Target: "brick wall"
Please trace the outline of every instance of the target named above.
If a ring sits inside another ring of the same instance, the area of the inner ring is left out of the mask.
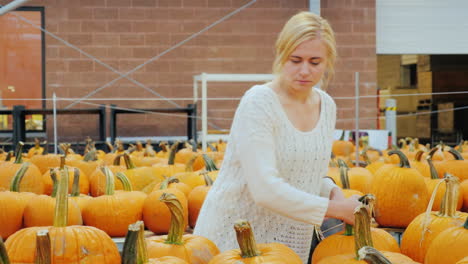
[[[50,98],[54,92],[59,97],[83,97],[88,95],[92,98],[157,98],[155,92],[169,98],[192,97],[193,76],[202,72],[215,73],[270,73],[273,56],[273,46],[277,35],[285,21],[298,11],[308,9],[308,0],[260,0],[179,47],[172,49],[177,44],[250,1],[243,0],[32,0],[27,6],[44,6],[47,30],[120,72],[125,73],[156,56],[161,57],[129,75],[147,88],[142,88],[128,80],[122,79],[108,84],[120,76],[104,66],[65,44],[49,36],[46,39],[46,95]],[[361,95],[375,94],[376,85],[375,26],[375,1],[358,0],[322,1],[322,15],[328,19],[336,30],[340,57],[336,70],[336,77],[329,89],[331,96],[354,96],[354,70],[361,73]],[[148,114],[144,115],[123,115],[119,120],[118,136],[185,135],[186,119],[184,114],[174,115]],[[233,100],[209,102],[209,115],[215,127],[228,129],[239,97],[253,84],[245,83],[227,84],[209,83],[209,97],[233,97]],[[83,117],[60,117],[59,122],[59,134],[63,140],[82,140],[86,135],[97,136],[97,130],[93,118],[89,125],[83,125]],[[173,107],[169,102],[144,100],[134,101],[103,101],[88,101],[94,104],[115,104],[121,107],[138,107],[142,108]],[[338,128],[354,128],[354,121],[342,120],[352,118],[353,100],[336,100],[339,108]],[[362,117],[376,116],[375,100],[361,100],[360,112]],[[375,120],[361,120],[361,128],[375,128]],[[74,107],[90,108],[95,106],[81,103]],[[191,101],[174,101],[185,107]],[[60,102],[59,107],[66,107],[71,102]],[[0,0],[3,5],[10,1]]]

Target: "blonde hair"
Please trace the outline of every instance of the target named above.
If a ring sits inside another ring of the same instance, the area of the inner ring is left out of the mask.
[[[273,74],[279,74],[293,51],[303,42],[308,40],[320,38],[326,46],[327,51],[326,68],[322,82],[321,88],[325,89],[332,78],[334,74],[334,66],[337,55],[335,37],[332,29],[327,20],[317,15],[310,12],[302,11],[290,18],[284,26],[278,37],[275,47],[276,54],[273,66]]]

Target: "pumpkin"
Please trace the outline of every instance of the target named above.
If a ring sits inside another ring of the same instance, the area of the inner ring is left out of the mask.
[[[34,140],[35,142],[35,146],[30,149],[29,150],[27,154],[27,158],[30,158],[35,155],[40,155],[44,152],[44,148],[42,147],[41,147],[39,139],[35,138]]]
[[[0,226],[0,237],[7,238],[14,233],[20,229],[23,223],[23,215],[25,206],[34,194],[30,193],[19,193],[19,187],[20,183],[28,167],[28,163],[23,163],[18,171],[13,178],[11,186],[9,191],[4,191],[0,192],[0,212],[2,212],[0,215],[0,223],[2,223]]]
[[[369,193],[372,184],[373,176],[371,172],[364,168],[360,167],[354,167],[350,169],[348,167],[344,161],[338,158],[338,162],[340,169],[340,177],[339,181],[336,181],[337,185],[343,187],[343,189],[350,189],[359,191],[362,193]]]
[[[154,182],[161,182],[164,178],[158,175],[156,167],[149,167],[145,166],[141,167],[136,167],[132,161],[129,154],[126,152],[124,152],[124,158],[127,169],[124,173],[130,181],[132,185],[133,190],[138,191],[143,191],[146,187]]]
[[[79,185],[80,193],[87,194],[89,193],[89,181],[88,177],[82,170],[77,168],[79,172],[78,173],[80,174],[79,181]],[[52,193],[53,185],[52,179],[50,173],[50,168],[49,171],[43,174],[43,177],[42,175],[45,191],[44,189],[44,194],[50,195]],[[68,167],[68,171],[70,172],[69,179],[69,192],[71,192],[72,188],[75,171],[75,167]],[[65,156],[61,156],[60,163],[59,167],[62,168],[65,166]]]
[[[117,173],[124,187],[124,191],[115,192],[114,177],[115,177],[112,172],[108,167],[104,167],[103,169],[106,176],[106,190],[105,194],[88,201],[82,213],[84,222],[86,225],[95,227],[106,232],[109,236],[113,237],[124,236],[127,231],[128,225],[142,219],[143,208],[143,204],[147,195],[138,191],[131,191],[131,187],[130,182],[126,179],[125,175],[120,172]]]
[[[68,172],[66,167],[58,172],[61,173],[60,182],[58,186],[56,206],[54,216],[54,225],[47,227],[34,227],[22,229],[9,237],[5,244],[10,258],[11,263],[34,263],[36,252],[36,235],[39,230],[48,229],[51,243],[51,255],[52,263],[59,264],[80,264],[85,260],[89,263],[112,264],[120,263],[120,256],[116,245],[106,233],[94,227],[82,226],[67,226],[68,204],[67,192],[68,188]]]
[[[80,170],[84,172],[84,175],[89,176],[95,171],[98,166],[102,164],[102,160],[98,160],[97,157],[96,150],[94,149],[86,153],[82,160],[78,159],[73,159],[67,158],[65,162],[65,164],[70,166],[71,167],[76,167],[80,169]]]
[[[426,178],[430,178],[431,174],[430,173],[430,169],[426,159],[430,158],[430,156],[428,154],[424,160],[422,159],[424,152],[425,151],[419,150],[416,154],[413,160],[410,161],[410,163],[411,167],[416,169]]]
[[[49,233],[50,232],[46,229],[42,230],[40,230],[36,232],[36,249],[35,264],[50,264],[52,263],[51,258],[51,243]]]
[[[171,193],[163,193],[160,198],[161,202],[164,202],[171,212],[171,226],[168,235],[150,237],[146,239],[149,258],[155,258],[167,256],[174,256],[183,259],[192,264],[207,264],[215,255],[219,254],[219,250],[213,242],[206,238],[199,236],[188,234],[184,235],[186,224],[185,219],[185,210],[175,195]]]
[[[205,185],[205,179],[202,172],[196,171],[198,172],[194,172],[190,170],[188,171],[174,174],[174,177],[176,177],[182,182],[188,185],[193,189],[197,187],[197,186],[201,186]],[[208,155],[204,154],[202,156],[206,165],[205,166],[207,172],[208,170],[208,174],[213,181],[217,178],[218,174],[218,170],[214,162]],[[196,158],[195,156],[192,158]],[[188,165],[187,168],[189,168]]]
[[[458,264],[468,264],[468,256],[466,257],[465,257],[459,261],[455,263]]]
[[[180,163],[175,163],[175,157],[177,149],[179,142],[175,142],[171,147],[169,153],[168,161],[167,164],[154,164],[152,167],[156,168],[155,174],[156,178],[161,178],[173,176],[174,174],[185,171],[185,165]]]
[[[353,226],[345,223],[345,231],[334,234],[327,237],[320,242],[315,249],[312,256],[312,263],[316,263],[325,258],[331,256],[343,254],[352,254],[355,250],[355,239],[359,239],[367,235],[362,233],[358,234],[354,233]],[[360,225],[364,225],[369,226],[370,230],[371,239],[375,248],[380,250],[399,253],[400,251],[397,241],[387,232],[385,230],[371,227],[371,213],[367,214],[357,214],[357,216],[361,218],[355,220],[360,221]],[[367,203],[370,211],[372,211],[373,205],[375,198],[371,195],[367,195],[360,198],[363,203]],[[362,229],[361,232],[368,229]]]
[[[1,236],[0,237],[0,264],[8,264],[10,263],[8,255],[5,247],[4,242]]]
[[[23,142],[19,142],[17,148],[15,152],[15,157],[16,157],[14,162],[5,162],[0,164],[0,190],[9,190],[12,179],[22,165],[23,161],[22,156],[22,151],[24,144]],[[42,175],[39,170],[35,165],[31,163],[27,163],[29,168],[26,172],[22,180],[20,185],[20,189],[24,192],[31,192],[37,194],[44,194],[44,185],[42,181]]]
[[[390,252],[386,252],[383,254],[373,247],[367,246],[361,248],[358,252],[358,259],[364,261],[369,264],[393,264],[386,256],[390,258],[394,261],[393,263],[404,264],[418,264],[418,262],[414,262],[413,260],[406,256],[401,254],[397,254]]]
[[[163,181],[156,184],[152,190],[152,191],[156,191],[162,189],[169,188],[173,188],[177,189],[182,192],[183,192],[186,197],[188,197],[188,196],[192,190],[192,188],[188,185],[184,183],[180,182],[181,181],[177,178],[173,176],[171,177],[169,177]],[[167,187],[162,188],[161,184],[167,184]]]
[[[147,255],[147,247],[146,242],[144,236],[144,225],[142,221],[139,221],[134,224],[129,225],[127,234],[126,235],[122,253],[122,263],[125,264],[137,263],[142,264],[164,264],[162,263],[171,264],[188,264],[188,262],[177,257],[171,256],[166,256],[159,258],[155,258],[149,259]]]
[[[148,229],[157,234],[167,234],[170,229],[172,224],[171,215],[172,213],[164,202],[160,201],[160,198],[163,193],[170,193],[175,195],[182,208],[184,218],[185,228],[188,224],[188,204],[187,199],[184,193],[179,190],[175,188],[167,188],[170,178],[166,178],[162,183],[160,189],[152,192],[148,195],[144,203],[143,208],[143,219]]]
[[[376,205],[376,220],[381,226],[390,227],[406,227],[415,217],[424,212],[428,202],[428,195],[426,186],[424,181],[424,177],[415,169],[411,168],[408,160],[404,154],[398,150],[388,152],[389,156],[398,155],[400,159],[400,165],[397,167],[380,168],[375,175],[371,189],[371,193],[375,195],[377,200]]]
[[[188,201],[189,221],[189,226],[193,228],[195,227],[198,216],[205,199],[213,183],[213,182],[206,172],[204,174],[205,182],[205,186],[198,186],[193,189],[187,197]]]
[[[54,185],[53,190],[51,196],[45,195],[39,195],[34,198],[29,200],[25,207],[23,216],[24,220],[24,227],[52,226],[54,222],[54,213],[56,206],[57,201],[56,198],[57,193],[58,181],[56,174],[56,170],[52,170],[50,174]],[[68,214],[67,218],[68,220],[67,225],[82,225],[83,221],[82,220],[81,211],[78,205],[69,197],[68,208],[67,212]],[[64,172],[63,168],[60,169]],[[68,172],[68,168],[66,171]]]
[[[446,191],[442,200],[440,201],[439,212],[431,212],[432,203],[436,201],[437,190],[433,190],[431,201],[429,204],[426,212],[418,216],[409,224],[404,233],[401,242],[401,249],[403,253],[416,261],[423,262],[426,254],[431,243],[438,234],[449,227],[460,226],[468,214],[456,211],[459,185],[458,179],[448,174],[443,180],[438,180],[440,183],[446,182]]]
[[[433,164],[433,163],[429,156],[427,158],[427,163],[429,167],[430,173],[430,178],[424,178],[427,187],[428,193],[428,194],[432,194],[441,179],[439,177],[437,170]],[[435,201],[434,201],[432,210],[435,211],[439,210],[442,203],[442,200],[446,191],[446,185],[440,185],[435,196]],[[463,196],[461,191],[457,191],[459,195],[458,194],[457,200],[458,200],[456,208],[456,210],[460,210],[463,204]]]
[[[96,170],[89,176],[90,188],[90,192],[91,196],[96,197],[104,194],[106,189],[106,176],[103,172],[101,168],[103,168],[100,166],[96,168]],[[114,160],[114,164],[113,165],[109,165],[108,167],[114,174],[118,172],[122,172],[126,170],[125,167],[121,166],[121,156],[116,156]],[[115,186],[115,190],[122,190],[123,188],[122,183],[116,179],[118,178],[114,178]]]
[[[370,214],[368,210],[365,205],[359,205],[355,210],[355,226],[354,226],[356,234],[355,235],[355,242],[354,253],[350,254],[337,254],[330,256],[324,258],[317,262],[319,264],[337,264],[360,263],[366,263],[366,261],[358,261],[359,257],[359,250],[364,247],[368,246],[372,247],[373,241],[371,234],[370,220]],[[382,252],[385,256],[389,260],[394,263],[409,263],[407,262],[400,262],[401,259],[408,259],[403,255],[398,253],[392,252]]]
[[[463,258],[467,256],[468,232],[468,217],[464,224],[456,227],[449,228],[441,232],[432,242],[427,251],[424,262],[426,264],[453,264]]]
[[[332,145],[332,153],[336,156],[349,156],[354,150],[354,145],[352,142],[344,140],[345,132],[345,130],[343,130],[341,135],[339,139],[334,141]]]
[[[439,173],[439,177],[443,177],[443,176],[446,172],[451,174],[457,177],[462,181],[468,179],[468,160],[464,160],[463,156],[457,151],[453,149],[449,149],[447,152],[451,154],[454,158],[450,160],[446,160],[440,163],[440,168],[438,171]]]
[[[460,184],[460,188],[461,194],[463,197],[463,210],[464,212],[468,212],[468,180],[465,180]]]
[[[74,170],[74,175],[71,192],[70,195],[70,199],[74,201],[78,206],[79,207],[81,212],[83,212],[83,210],[87,203],[93,197],[83,194],[80,193],[80,184],[79,186],[80,178],[80,170],[76,168]]]
[[[300,258],[294,251],[283,244],[278,243],[258,244],[256,243],[253,230],[249,222],[245,220],[240,220],[235,223],[234,227],[239,245],[239,249],[228,250],[214,257],[208,264],[231,264],[242,263],[251,264],[274,263],[303,264]]]

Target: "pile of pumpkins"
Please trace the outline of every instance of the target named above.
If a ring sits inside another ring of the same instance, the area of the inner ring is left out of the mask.
[[[95,148],[90,140],[83,155],[76,154],[66,143],[61,145],[62,154],[47,154],[38,141],[35,146],[23,155],[21,142],[14,153],[1,153],[0,173],[0,237],[6,239],[6,250],[1,250],[3,243],[0,239],[0,264],[8,253],[11,263],[82,263],[85,258],[90,263],[272,263],[303,263],[292,250],[281,244],[256,244],[253,232],[247,220],[238,221],[235,227],[240,249],[220,253],[213,241],[186,233],[195,226],[198,213],[223,160],[226,143],[221,141],[210,146],[210,151],[202,152],[191,142],[158,145],[161,151],[155,151],[151,143],[131,145],[127,150],[118,141],[108,154]],[[347,196],[355,194],[362,196],[362,206],[355,209],[356,223],[354,227],[346,225],[343,232],[329,236],[319,243],[312,256],[312,263],[396,263],[457,264],[468,263],[466,245],[468,241],[468,160],[468,144],[464,142],[453,148],[440,144],[432,148],[420,145],[416,139],[403,139],[400,146],[383,151],[371,149],[363,139],[359,148],[359,161],[355,161],[356,148],[350,141],[335,140],[328,174]],[[383,227],[400,228],[404,231],[400,245]],[[122,256],[110,237],[126,237]],[[155,236],[145,237],[143,230],[149,230]]]

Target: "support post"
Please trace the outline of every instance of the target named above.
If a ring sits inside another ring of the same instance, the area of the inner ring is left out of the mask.
[[[396,100],[394,99],[386,99],[385,105],[386,105],[385,113],[386,121],[386,130],[390,131],[392,136],[392,140],[391,144],[396,146],[397,138],[397,132],[396,111]]]

